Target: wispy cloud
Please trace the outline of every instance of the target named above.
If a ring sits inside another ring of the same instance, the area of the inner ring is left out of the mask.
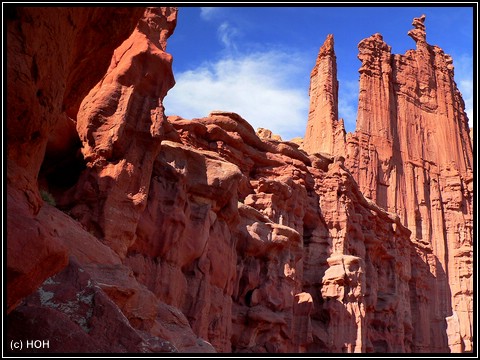
[[[459,88],[462,94],[465,104],[465,111],[468,117],[469,121],[469,128],[473,127],[473,81],[470,79],[462,79],[457,85]]]
[[[471,56],[464,54],[457,56],[452,55],[455,75],[454,74],[455,81],[462,95],[463,99],[465,103],[465,111],[468,117],[470,127],[474,126],[473,121],[473,59]]]
[[[204,20],[208,22],[212,22],[219,23],[217,30],[217,36],[221,43],[224,47],[227,52],[237,51],[236,39],[240,33],[239,29],[230,22],[225,20],[225,13],[221,11],[223,9],[216,7],[200,7],[200,17]]]
[[[219,27],[217,31],[219,38],[225,47],[229,50],[235,50],[236,52],[237,48],[235,42],[234,43],[235,38],[239,33],[239,31],[229,23],[227,22],[223,22]]]
[[[354,81],[350,80],[343,80],[339,79],[339,102],[338,107],[339,117],[344,119],[345,128],[347,132],[351,132],[355,131],[358,102],[359,86],[358,80]]]
[[[220,9],[216,7],[201,7],[200,10],[200,15],[203,20],[209,21],[213,19],[219,13]]]
[[[262,127],[267,128],[280,135],[286,140],[304,135],[308,111],[308,99],[306,86],[297,81],[300,70],[310,65],[305,62],[305,56],[277,51],[269,51],[262,53],[255,53],[234,57],[228,56],[214,63],[206,63],[194,69],[176,74],[176,85],[169,93],[165,99],[166,113],[179,115],[185,118],[193,118],[206,116],[213,110],[223,110],[236,112],[244,118],[255,128]]]

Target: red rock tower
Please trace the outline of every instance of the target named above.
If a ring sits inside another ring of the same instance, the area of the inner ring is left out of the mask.
[[[345,146],[345,133],[343,120],[338,120],[338,87],[336,57],[334,51],[334,40],[333,35],[329,34],[321,47],[314,67],[311,73],[311,77],[309,93],[310,99],[310,105],[308,121],[303,148],[310,153],[316,152],[334,154],[343,154]]]
[[[403,55],[392,55],[389,47],[378,33],[359,42],[359,58],[362,62],[360,70],[360,90],[356,132],[347,135],[346,164],[357,181],[363,193],[388,211],[398,213],[404,225],[412,231],[411,240],[423,262],[429,265],[430,274],[417,274],[412,260],[412,277],[410,281],[411,305],[414,327],[414,351],[472,351],[472,284],[473,155],[464,103],[454,80],[452,58],[441,49],[426,42],[425,15],[413,20],[413,28],[408,34],[416,42],[416,50],[409,50]]]

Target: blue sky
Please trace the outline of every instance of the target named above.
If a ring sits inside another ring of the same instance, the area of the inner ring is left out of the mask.
[[[392,47],[392,53],[403,54],[409,49],[415,49],[415,42],[406,34],[411,28],[412,18],[426,14],[427,43],[440,47],[454,58],[455,80],[464,98],[471,126],[473,118],[473,38],[474,28],[472,7],[452,7],[334,7],[330,6],[300,7],[217,7],[213,8],[179,7],[177,27],[168,42],[167,51],[174,56],[173,67],[176,84],[164,100],[167,115],[179,115],[188,119],[206,116],[212,110],[234,111],[250,122],[254,128],[265,127],[280,135],[285,140],[304,135],[308,114],[309,99],[308,94],[310,73],[315,63],[319,48],[330,33],[334,35],[339,85],[339,116],[344,118],[347,131],[354,131],[356,119],[360,62],[357,58],[358,51],[357,44],[363,39],[377,32],[382,34],[385,42]]]

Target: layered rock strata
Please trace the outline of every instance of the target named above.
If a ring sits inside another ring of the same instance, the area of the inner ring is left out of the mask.
[[[437,46],[426,43],[425,15],[413,20],[413,28],[408,34],[416,42],[416,50],[409,50],[405,55],[394,55],[379,33],[359,42],[360,76],[360,89],[356,132],[346,135],[345,164],[357,182],[363,194],[387,211],[399,214],[403,224],[412,232],[411,240],[418,254],[430,268],[430,280],[410,281],[410,291],[416,298],[414,332],[414,351],[472,351],[473,310],[472,306],[473,200],[473,155],[464,103],[454,80],[452,59]],[[327,125],[325,134],[331,138],[327,143],[335,141]],[[325,120],[316,124],[318,131],[323,131]],[[310,140],[306,137],[306,142],[314,143],[322,141],[320,137]],[[332,151],[333,155],[345,155],[341,152]],[[313,97],[323,95],[321,90]],[[328,78],[325,83],[336,82]],[[303,148],[310,149],[308,143]]]

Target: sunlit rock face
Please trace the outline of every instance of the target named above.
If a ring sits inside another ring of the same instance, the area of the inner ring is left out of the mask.
[[[337,78],[337,73],[336,58],[334,50],[334,37],[330,33],[319,51],[316,63],[311,73],[310,88],[309,90],[310,102],[308,122],[303,145],[304,150],[310,153],[323,153],[343,155],[345,150],[345,132],[343,119],[338,119],[338,92],[339,84]]]
[[[391,54],[391,50],[379,33],[359,42],[360,76],[360,89],[356,131],[346,135],[346,148],[339,151],[329,146],[331,154],[345,156],[345,164],[357,182],[363,194],[384,209],[399,215],[402,223],[412,232],[411,241],[422,262],[428,266],[428,277],[414,271],[409,286],[414,300],[411,305],[414,315],[412,351],[472,351],[472,301],[473,175],[472,142],[463,100],[454,80],[453,60],[437,46],[429,45],[426,40],[425,19],[423,15],[414,19],[408,35],[415,41],[416,49],[407,51],[404,55]],[[319,137],[305,140],[314,145],[303,146],[307,150],[322,143],[336,143],[330,127],[325,125],[326,120],[314,122],[315,130],[329,139],[325,142]],[[326,85],[312,96],[324,98],[335,98],[324,95]],[[325,84],[336,84],[327,72],[322,80]],[[332,113],[328,121],[334,123],[336,114]],[[328,112],[322,114],[328,118]]]
[[[338,85],[332,35],[322,45],[312,75],[310,116],[305,140],[286,142],[266,128],[256,131],[239,114],[215,110],[206,117],[190,120],[164,114],[163,99],[174,84],[171,55],[167,54],[167,40],[174,30],[179,9],[163,8],[17,8],[8,12],[7,207],[7,264],[8,342],[35,336],[50,340],[49,347],[29,349],[33,352],[91,353],[214,352],[230,353],[459,352],[472,350],[472,151],[463,103],[454,82],[452,60],[439,49],[426,44],[424,17],[416,19],[411,34],[418,47],[402,56],[392,54],[378,33],[360,43],[360,96],[357,132],[346,135],[338,115]]]

